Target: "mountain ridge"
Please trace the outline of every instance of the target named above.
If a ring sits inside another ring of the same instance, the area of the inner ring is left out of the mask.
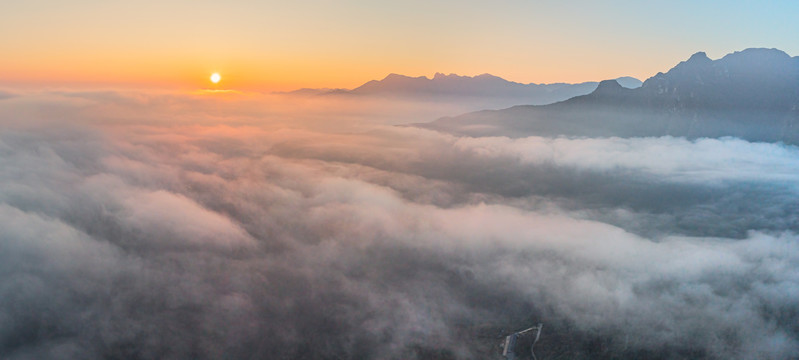
[[[380,80],[371,80],[353,89],[301,89],[280,94],[308,96],[366,96],[411,99],[428,99],[432,97],[443,101],[474,98],[491,98],[506,99],[512,104],[547,104],[590,93],[598,86],[599,82],[537,84],[533,83],[526,84],[507,80],[497,76],[486,73],[474,76],[463,76],[452,73],[446,74],[438,72],[431,78],[424,76],[415,77],[392,73]],[[621,77],[616,79],[627,87],[638,87],[643,84],[640,80],[630,77]]]
[[[626,137],[671,135],[692,138],[733,136],[753,141],[781,141],[799,145],[799,59],[776,49],[753,48],[732,53],[716,60],[710,60],[704,52],[697,52],[665,73],[659,73],[645,80],[641,88],[625,89],[604,80],[594,92],[547,105],[537,106],[525,105],[494,111],[469,113],[454,117],[445,117],[429,123],[414,125],[437,130],[471,136],[502,135],[516,137],[533,135],[552,136],[613,136]]]

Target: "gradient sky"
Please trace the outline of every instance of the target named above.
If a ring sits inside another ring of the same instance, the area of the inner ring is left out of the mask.
[[[237,89],[282,90],[304,87],[353,87],[371,79],[379,79],[391,72],[419,76],[440,72],[467,75],[490,73],[515,81],[540,83],[593,81],[628,75],[643,79],[667,69],[698,51],[706,51],[712,59],[749,47],[776,47],[794,56],[799,55],[799,1],[529,1],[515,0],[487,1],[368,1],[364,0],[278,1],[235,0],[231,1],[172,0],[107,1],[103,0],[31,0],[0,2],[0,86],[46,85],[75,86],[120,85],[189,88],[207,86],[210,73],[221,72],[224,86]]]

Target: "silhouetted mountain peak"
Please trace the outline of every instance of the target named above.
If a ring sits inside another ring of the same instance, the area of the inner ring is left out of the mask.
[[[700,51],[692,55],[686,62],[686,63],[695,64],[703,64],[708,63],[713,61],[707,56],[705,52]]]
[[[485,73],[483,74],[481,74],[474,77],[476,79],[484,79],[499,80],[508,81],[500,77],[491,74]],[[509,81],[509,82],[513,82],[511,81]]]
[[[594,92],[596,93],[617,92],[623,88],[616,79],[611,80],[604,80],[599,83],[597,88]]]
[[[666,73],[659,72],[654,76],[646,80],[643,84],[643,88],[658,93],[656,94],[675,93],[679,89],[687,87],[702,86],[710,78],[717,76],[713,70],[714,61],[709,58],[705,52],[697,52],[688,59],[679,63]]]
[[[389,82],[394,81],[400,81],[412,79],[424,78],[427,79],[424,77],[418,77],[416,78],[404,75],[394,73],[390,73],[383,79],[380,81],[385,81]]]
[[[623,87],[615,78],[610,80],[605,80],[601,81],[593,92],[583,97],[578,97],[574,99],[578,99],[583,98],[583,100],[576,100],[579,101],[583,101],[587,100],[592,101],[606,101],[624,96],[627,92],[633,90]]]
[[[747,49],[716,60],[710,60],[704,52],[698,52],[665,73],[660,73],[648,79],[640,89],[625,89],[615,80],[602,81],[594,92],[550,105],[516,107],[490,112],[476,112],[432,123],[429,128],[442,129],[464,134],[483,136],[492,135],[517,136],[541,135],[546,136],[670,136],[703,137],[735,136],[752,141],[780,141],[799,145],[799,60],[777,49]]]
[[[624,76],[625,77],[620,77],[616,79],[615,79],[621,86],[625,88],[632,89],[637,88],[642,86],[642,81],[635,78],[634,77]]]
[[[719,107],[730,106],[740,106],[745,103],[751,107],[756,105],[770,107],[778,103],[789,103],[796,93],[799,82],[799,69],[794,59],[779,49],[751,48],[729,54],[718,60],[710,60],[704,52],[696,53],[664,74],[660,73],[645,81],[643,88],[651,96],[658,96],[660,101],[665,101],[678,107],[686,105],[685,100],[691,98],[694,103]]]
[[[724,61],[728,61],[732,59],[739,59],[743,58],[751,60],[767,60],[786,61],[790,61],[791,58],[788,54],[781,50],[773,48],[749,48],[744,50],[734,52],[725,56],[720,60]]]
[[[462,79],[466,80],[471,79],[473,78],[468,76],[463,76],[453,73],[447,74],[439,72],[438,72],[433,76],[432,80],[439,80],[458,79]]]
[[[684,73],[692,73],[706,68],[712,66],[713,62],[706,54],[705,52],[697,52],[691,56],[688,60],[681,62],[669,71],[667,74]]]
[[[414,77],[395,73],[391,73],[380,80],[371,80],[354,89],[335,89],[331,90],[303,89],[287,93],[301,96],[320,95],[348,95],[392,97],[432,101],[461,102],[470,106],[469,110],[484,108],[500,108],[520,104],[530,104],[534,105],[549,104],[566,100],[573,97],[589,94],[597,88],[598,82],[587,82],[574,84],[560,83],[550,84],[520,83],[506,80],[500,77],[486,73],[474,76],[463,76],[453,73],[436,72],[432,77],[420,76]],[[617,79],[618,83],[627,88],[640,87],[641,81],[631,77],[622,77]]]
[[[796,61],[783,51],[776,49],[752,48],[726,55],[721,59],[716,61],[725,72],[738,77],[742,76],[755,77],[770,81],[789,81],[794,82],[798,81],[799,71],[797,67]]]
[[[509,81],[487,73],[475,76],[463,76],[452,73],[448,74],[437,72],[431,77],[422,76],[413,77],[392,73],[381,80],[372,80],[350,91],[353,94],[410,97],[423,97],[438,96],[451,98],[462,97],[506,99],[505,103],[512,104],[522,102],[551,103],[564,100],[571,97],[586,94],[593,90],[597,83],[560,84],[555,86],[531,84],[523,84]]]

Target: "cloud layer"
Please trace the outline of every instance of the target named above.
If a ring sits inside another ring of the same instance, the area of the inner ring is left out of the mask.
[[[536,351],[540,358],[793,358],[799,351],[799,270],[797,183],[799,152],[795,147],[724,139],[639,138],[635,139],[463,138],[407,127],[389,127],[372,112],[357,114],[356,108],[332,109],[327,123],[323,113],[281,110],[277,99],[209,101],[197,96],[108,93],[23,94],[0,101],[0,357],[12,359],[71,358],[487,358],[496,354],[499,337],[541,321],[546,325]]]

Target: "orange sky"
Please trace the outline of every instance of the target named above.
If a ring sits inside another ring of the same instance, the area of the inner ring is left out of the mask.
[[[186,88],[209,87],[208,77],[213,71],[223,75],[222,87],[251,90],[287,90],[303,87],[354,87],[392,72],[415,76],[430,76],[436,72],[476,75],[486,72],[518,82],[575,82],[599,80],[628,75],[643,79],[665,70],[697,51],[707,51],[711,59],[748,47],[776,47],[797,56],[799,46],[793,37],[799,29],[791,14],[799,13],[798,2],[774,2],[753,6],[746,2],[730,2],[721,7],[679,1],[638,3],[577,1],[566,4],[511,0],[499,2],[459,1],[428,2],[412,0],[401,2],[351,1],[264,1],[144,0],[133,2],[32,0],[0,3],[0,86],[47,85],[80,86],[108,86],[117,85]]]

